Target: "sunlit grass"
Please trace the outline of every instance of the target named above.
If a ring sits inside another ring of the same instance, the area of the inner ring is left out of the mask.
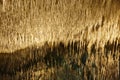
[[[37,72],[41,74],[42,73],[46,74],[45,69],[47,73],[50,69],[53,69],[52,78],[54,78],[58,80],[64,80],[72,76],[76,79],[80,80],[88,78],[88,72],[92,78],[92,80],[104,80],[118,78],[119,57],[120,40],[120,8],[119,4],[120,2],[116,0],[103,0],[99,1],[95,0],[50,0],[52,1],[46,0],[3,0],[6,2],[4,3],[0,3],[1,8],[0,11],[0,52],[14,53],[16,53],[21,55],[19,57],[15,54],[16,57],[13,61],[17,60],[21,62],[22,64],[22,59],[24,58],[26,63],[25,64],[25,65],[29,63],[33,57],[32,56],[31,58],[29,53],[34,53],[34,50],[31,48],[27,50],[26,51],[26,47],[35,45],[38,48],[43,46],[43,51],[44,56],[43,57],[52,51],[52,48],[56,47],[61,42],[65,45],[63,46],[68,46],[69,44],[69,48],[63,48],[63,53],[68,54],[70,53],[73,56],[72,59],[77,59],[75,63],[79,66],[78,71],[80,67],[83,71],[81,72],[77,72],[76,70],[71,69],[70,65],[69,63],[65,63],[61,66],[60,70],[57,70],[55,66],[51,68],[51,67],[47,69],[47,71],[46,68],[41,71],[36,71],[35,74],[37,74]],[[80,61],[79,62],[80,58],[82,58],[87,57],[81,54],[86,54],[86,52],[88,56],[86,61],[86,65]],[[20,75],[28,75],[27,72],[31,74],[35,72],[29,72],[34,69],[29,68],[31,69],[24,72],[21,71]],[[69,62],[69,60],[70,56],[64,54],[59,56],[64,56],[65,60],[65,62]],[[11,64],[15,63],[17,62],[10,62],[11,67],[12,68],[13,68],[21,65],[12,66]],[[82,51],[82,52],[76,51],[78,52],[74,52],[75,48],[77,48]],[[60,50],[57,52],[54,53],[60,53],[61,51],[61,47]],[[47,49],[46,50],[46,46],[51,49],[51,50]],[[38,52],[38,57],[42,54]],[[98,68],[92,68],[93,65],[97,67]],[[46,41],[48,45],[44,46]],[[5,57],[7,58],[2,58],[0,59],[5,59],[10,57]],[[67,76],[66,72],[69,72],[68,76]],[[58,49],[60,47],[58,47],[54,49]],[[69,49],[71,50],[66,52],[66,50],[70,50]],[[19,72],[18,70],[18,76],[19,74],[20,70]],[[50,77],[47,78],[51,80]],[[23,52],[21,52],[22,50],[23,48]],[[9,71],[9,67],[7,67],[8,69]],[[52,75],[48,74],[48,76]],[[73,45],[73,46],[72,48],[71,45]],[[75,45],[76,45],[77,43],[77,47]],[[46,51],[44,51],[45,48]],[[50,58],[49,55],[48,58]],[[29,56],[28,58],[26,57]],[[70,79],[73,80],[72,78]]]

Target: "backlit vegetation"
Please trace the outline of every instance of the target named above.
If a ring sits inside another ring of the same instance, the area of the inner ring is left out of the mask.
[[[118,80],[119,76],[119,68],[120,46],[120,1],[118,0],[0,0],[0,53],[1,51],[0,58],[0,78],[6,78],[9,80],[10,78],[17,79],[29,80],[35,79],[35,80],[39,79],[46,80],[100,80]]]

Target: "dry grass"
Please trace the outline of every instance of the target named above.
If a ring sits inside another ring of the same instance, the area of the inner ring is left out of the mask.
[[[31,80],[33,79],[38,80],[40,79],[45,80],[54,80],[52,79],[59,80],[81,80],[85,79],[86,80],[114,80],[112,79],[118,80],[119,78],[119,50],[120,46],[115,43],[113,44],[106,44],[104,48],[104,52],[102,51],[100,47],[99,46],[99,50],[96,50],[95,46],[93,45],[90,53],[88,53],[87,48],[88,44],[81,44],[81,42],[79,41],[71,41],[67,43],[67,45],[62,42],[58,42],[57,45],[55,41],[51,46],[51,44],[46,42],[43,47],[35,47],[37,46],[30,47],[16,51],[12,53],[1,53],[0,58],[1,59],[0,62],[0,78],[8,77],[7,80],[11,79],[12,78],[16,80],[16,79]]]
[[[85,0],[87,1],[81,0],[69,0],[71,1],[65,0],[50,0],[52,1],[46,0],[23,0],[25,1],[17,0],[12,0],[8,1],[6,0],[6,4],[4,7],[5,11],[1,10],[0,13],[0,35],[1,37],[0,42],[1,40],[0,47],[0,51],[5,51],[7,52],[16,50],[21,48],[25,48],[27,46],[34,44],[38,44],[38,45],[47,41],[51,42],[52,41],[63,41],[65,42],[69,40],[76,40],[76,39],[89,42],[89,46],[88,47],[90,48],[92,44],[96,43],[99,46],[104,47],[104,46],[108,40],[112,43],[113,41],[118,40],[119,42],[120,36],[120,8],[119,4],[120,2],[117,0],[103,0],[99,1],[95,0]]]
[[[44,80],[47,80],[47,78],[50,80],[54,78],[58,80],[74,80],[72,79],[81,80],[109,80],[118,79],[119,74],[119,70],[120,36],[120,0],[50,0],[5,0],[5,4],[0,0],[0,53],[1,51],[0,58],[0,72],[6,74],[8,73],[16,75],[15,78],[20,78],[22,77],[28,80],[33,77],[36,80],[35,75],[40,76],[43,72],[44,76],[43,75]],[[34,68],[38,69],[41,63],[43,65],[42,70],[38,70],[34,72]],[[55,63],[57,57],[57,63],[60,63],[59,69],[56,69]],[[49,67],[51,65],[47,65],[47,61],[51,64],[54,62],[54,67]],[[71,69],[74,65],[78,66],[77,68]],[[60,58],[56,53],[61,53]],[[24,69],[29,67],[33,67],[28,69],[24,71]],[[52,57],[54,61],[48,59]],[[65,47],[61,47],[61,43]],[[61,59],[65,59],[62,63]],[[38,63],[38,67],[34,67]],[[48,73],[46,76],[46,72],[50,72],[50,74]],[[56,55],[49,55],[54,53]],[[33,76],[29,78],[30,74]],[[27,47],[31,45],[33,47]],[[43,59],[43,63],[41,61]],[[73,62],[73,64],[69,63]],[[52,78],[50,77],[52,74]],[[49,71],[53,70],[52,72]]]

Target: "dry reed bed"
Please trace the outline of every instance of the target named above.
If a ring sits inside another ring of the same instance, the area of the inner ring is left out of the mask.
[[[46,0],[18,0],[12,0],[8,1],[6,0],[5,4],[4,5],[2,4],[5,10],[1,10],[0,13],[0,37],[1,35],[0,42],[0,51],[3,52],[3,51],[10,52],[14,51],[21,48],[24,48],[30,45],[36,44],[40,45],[46,41],[64,41],[73,40],[77,39],[83,41],[85,40],[89,42],[89,47],[91,47],[91,45],[95,43],[99,46],[104,47],[104,46],[108,41],[108,39],[111,43],[117,39],[119,42],[120,36],[120,9],[120,5],[119,7],[120,2],[117,0],[100,0],[102,1],[94,0],[50,0],[52,1]]]
[[[91,80],[106,80],[110,79],[111,80],[115,79],[118,80],[119,76],[119,55],[120,49],[119,51],[120,45],[117,45],[116,42],[112,44],[108,42],[105,46],[104,49],[104,53],[100,47],[98,48],[100,49],[96,49],[96,44],[92,45],[91,50],[89,53],[87,49],[88,44],[86,43],[82,44],[82,42],[78,41],[69,41],[67,45],[62,42],[58,42],[48,43],[47,42],[43,45],[45,46],[39,47],[34,46],[32,47],[28,47],[24,49],[19,50],[12,53],[1,53],[0,58],[0,74],[2,79],[5,75],[10,76],[14,79],[25,79],[23,80],[30,79],[44,79],[42,80],[51,79],[49,80],[53,79],[57,80],[62,79],[62,80],[66,79],[75,80],[73,79],[80,80],[84,79]]]
[[[0,12],[0,53],[1,51],[0,58],[0,67],[1,79],[8,74],[7,78],[11,75],[13,79],[21,79],[21,76],[25,80],[35,78],[33,79],[41,78],[43,72],[43,77],[45,80],[48,79],[50,80],[54,78],[58,80],[61,79],[66,80],[64,79],[74,80],[74,79],[78,80],[83,79],[87,80],[89,77],[89,80],[109,80],[118,79],[119,74],[119,70],[120,36],[120,1],[118,0],[50,0],[52,1],[46,0],[6,0],[6,2],[0,4],[3,7]],[[40,66],[43,70],[37,70]],[[56,61],[61,64],[55,65]],[[48,76],[47,72],[51,72]],[[51,55],[53,59],[51,62]],[[34,44],[36,46],[30,46]],[[58,57],[57,53],[60,54]],[[52,72],[52,77],[50,76]],[[41,63],[43,66],[41,67]],[[37,74],[37,78],[35,77]],[[52,54],[55,53],[55,55]]]

